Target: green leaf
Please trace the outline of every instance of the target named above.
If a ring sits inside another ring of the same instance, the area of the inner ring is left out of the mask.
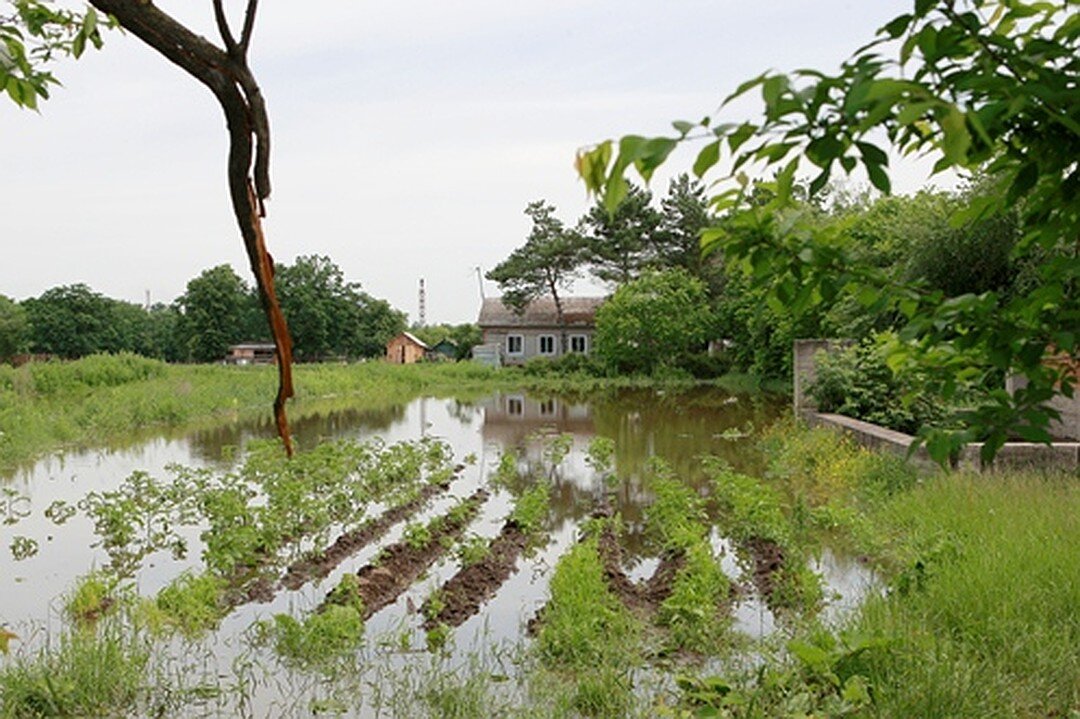
[[[705,145],[699,153],[693,165],[693,171],[696,176],[700,178],[719,161],[721,142],[719,139]]]
[[[887,195],[891,193],[891,181],[888,175],[881,165],[866,162],[864,164],[871,184],[882,193]]]
[[[684,137],[696,127],[694,123],[679,120],[672,123],[674,128]]]
[[[940,121],[942,132],[941,148],[944,154],[944,159],[951,165],[965,165],[967,160],[967,151],[971,143],[971,137],[966,126],[964,113],[953,105]]]
[[[911,14],[904,14],[893,19],[882,28],[883,32],[893,39],[897,38],[905,33],[913,18]]]

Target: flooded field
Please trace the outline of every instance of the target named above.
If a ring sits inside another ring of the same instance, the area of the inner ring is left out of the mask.
[[[95,620],[114,599],[79,614],[77,607],[97,582],[108,592],[145,597],[139,623],[175,623],[174,633],[164,633],[150,663],[163,679],[184,687],[157,709],[167,714],[306,715],[315,712],[395,715],[385,686],[426,667],[435,655],[462,663],[484,656],[508,676],[515,672],[512,656],[531,641],[544,615],[554,568],[595,524],[609,582],[627,604],[658,612],[692,551],[657,539],[657,474],[676,478],[691,500],[710,495],[719,472],[761,473],[764,463],[755,439],[781,409],[767,400],[708,391],[683,394],[624,392],[579,400],[504,392],[477,402],[424,398],[381,412],[339,411],[297,422],[295,433],[307,459],[286,470],[274,447],[245,448],[267,428],[237,424],[179,439],[158,439],[128,450],[78,452],[48,459],[0,484],[0,626],[11,635],[14,656],[54,643],[68,624]],[[734,634],[757,638],[777,631],[779,594],[770,575],[783,560],[781,545],[731,536],[713,516],[700,517],[706,545],[732,587],[718,600]],[[341,705],[341,681],[330,682],[305,644],[324,617],[362,621],[362,644],[347,654],[365,694]],[[873,580],[860,564],[823,548],[806,568],[821,578],[824,617],[834,616],[857,603]],[[208,621],[160,618],[205,582],[222,598]]]

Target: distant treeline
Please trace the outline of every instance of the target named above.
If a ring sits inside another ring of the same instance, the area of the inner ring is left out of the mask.
[[[102,352],[131,352],[172,362],[211,362],[223,359],[230,345],[245,342],[269,341],[270,335],[256,292],[226,264],[206,270],[188,282],[184,293],[169,304],[158,303],[148,307],[104,296],[82,283],[51,288],[37,297],[17,302],[0,294],[0,360],[26,353],[72,359]],[[326,256],[299,256],[292,265],[276,266],[276,288],[293,337],[295,357],[303,362],[332,358],[352,359],[382,355],[386,341],[406,328],[406,315],[363,291],[359,283],[347,281],[341,269]]]

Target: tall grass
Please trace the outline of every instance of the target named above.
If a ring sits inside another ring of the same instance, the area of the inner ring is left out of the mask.
[[[874,517],[884,533],[898,537],[891,548],[898,571],[890,595],[867,602],[856,624],[858,632],[892,638],[892,651],[878,654],[870,675],[881,715],[897,717],[1024,717],[1076,716],[1080,709],[1080,489],[1074,477],[1063,481],[1034,475],[984,476],[943,476],[886,504]]]
[[[274,367],[198,366],[168,365],[132,355],[99,355],[72,362],[32,363],[16,369],[0,364],[0,473],[57,449],[136,441],[151,432],[216,424],[226,420],[268,418],[277,380]],[[351,407],[378,409],[402,403],[424,393],[461,396],[511,386],[518,376],[468,363],[400,366],[376,362],[350,365],[298,365],[295,374],[296,398],[289,408],[293,417],[326,410],[325,402],[348,400]]]

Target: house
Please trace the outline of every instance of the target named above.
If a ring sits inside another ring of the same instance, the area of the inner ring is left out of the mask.
[[[276,346],[272,343],[243,343],[230,346],[224,360],[225,364],[245,365],[256,364],[276,364]]]
[[[562,299],[564,325],[560,326],[554,300],[550,298],[539,298],[532,301],[519,313],[503,303],[502,298],[488,298],[483,301],[478,321],[483,337],[481,345],[473,355],[491,364],[519,364],[534,357],[556,358],[564,354],[561,337],[565,330],[566,340],[565,353],[588,354],[592,348],[596,311],[606,298],[599,297],[569,297]]]
[[[386,360],[391,363],[402,364],[408,364],[415,363],[424,359],[425,355],[431,348],[421,340],[408,332],[403,332],[387,342],[386,351]]]
[[[427,354],[427,359],[434,361],[456,361],[458,356],[458,347],[456,343],[448,338],[444,338],[430,347],[430,349]]]

